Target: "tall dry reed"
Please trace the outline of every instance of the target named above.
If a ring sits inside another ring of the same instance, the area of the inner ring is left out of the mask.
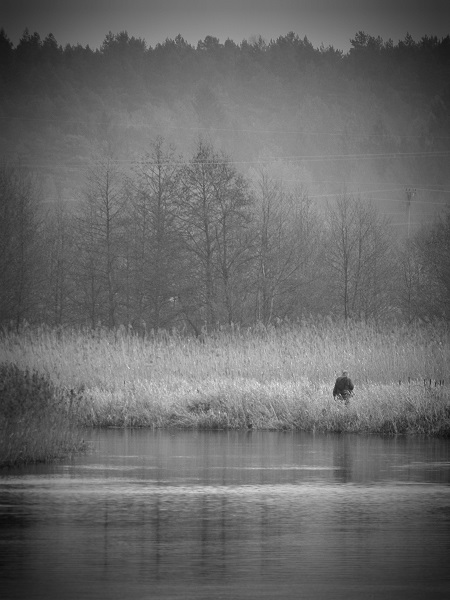
[[[360,431],[390,433],[418,432],[446,436],[450,431],[450,396],[449,392],[450,336],[448,327],[431,325],[383,329],[361,324],[338,325],[326,320],[290,328],[224,332],[209,337],[202,341],[166,334],[144,339],[137,336],[105,331],[87,332],[38,330],[6,335],[1,342],[0,359],[46,374],[58,386],[84,397],[79,419],[83,425],[102,426],[125,426],[235,428],[239,427],[301,429],[327,431]],[[356,387],[356,393],[349,407],[342,407],[333,400],[331,393],[335,378],[343,368],[349,370]],[[434,388],[424,384],[424,379],[429,380],[446,383]]]

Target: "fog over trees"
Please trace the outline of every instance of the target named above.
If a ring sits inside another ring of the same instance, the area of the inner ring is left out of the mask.
[[[179,35],[153,47],[125,32],[109,33],[99,49],[79,46],[60,46],[51,33],[44,38],[26,30],[15,48],[4,30],[0,31],[0,319],[2,327],[19,327],[25,322],[55,326],[130,327],[141,332],[171,329],[193,334],[234,326],[274,325],[315,317],[396,322],[450,318],[450,38],[424,37],[416,42],[408,33],[398,44],[358,31],[347,54],[332,47],[316,47],[293,32],[270,41],[257,37],[237,43],[208,36],[193,47]]]

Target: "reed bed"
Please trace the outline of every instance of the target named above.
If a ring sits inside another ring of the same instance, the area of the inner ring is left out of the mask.
[[[12,364],[2,363],[0,367],[0,467],[10,466],[33,462],[42,462],[64,456],[72,452],[78,452],[84,448],[84,442],[80,440],[78,428],[78,410],[79,398],[58,389],[49,378],[35,371],[23,370]]]
[[[232,330],[218,333],[201,341],[174,335],[162,334],[145,339],[127,333],[102,331],[89,332],[34,330],[5,335],[1,341],[0,360],[45,375],[68,397],[80,398],[76,416],[80,426],[146,427],[299,429],[312,431],[367,432],[388,434],[411,433],[446,436],[450,434],[450,333],[448,327],[428,325],[381,330],[372,326],[357,324],[338,325],[326,320],[320,323],[303,323],[296,327],[275,329],[257,328],[251,331]],[[333,400],[332,393],[335,378],[346,367],[355,383],[356,393],[347,407]]]

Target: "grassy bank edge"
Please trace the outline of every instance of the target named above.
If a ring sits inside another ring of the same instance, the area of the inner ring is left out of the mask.
[[[0,464],[19,464],[51,459],[84,450],[79,427],[138,427],[229,430],[233,429],[280,430],[400,435],[450,436],[450,329],[441,325],[380,330],[359,324],[345,326],[311,323],[297,328],[217,335],[202,341],[169,335],[146,338],[106,331],[95,332],[59,331],[40,329],[4,334],[0,339],[0,364],[11,365],[8,382],[0,376],[0,425],[3,429],[0,453]],[[350,369],[356,385],[356,392],[348,408],[333,401],[331,391],[337,371],[344,366]]]
[[[72,394],[56,386],[48,375],[39,373],[35,370],[23,370],[10,363],[0,363],[0,468],[14,467],[31,463],[48,462],[65,458],[72,454],[86,451],[87,445],[81,437],[78,418],[78,410]]]

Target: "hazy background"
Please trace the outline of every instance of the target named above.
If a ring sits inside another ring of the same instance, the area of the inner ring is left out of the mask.
[[[97,324],[187,328],[195,332],[227,323],[269,323],[311,314],[370,320],[449,318],[450,258],[448,250],[450,191],[450,11],[448,2],[286,1],[88,1],[0,1],[0,189],[3,215],[0,232],[0,321],[20,323],[25,319],[53,324]]]

